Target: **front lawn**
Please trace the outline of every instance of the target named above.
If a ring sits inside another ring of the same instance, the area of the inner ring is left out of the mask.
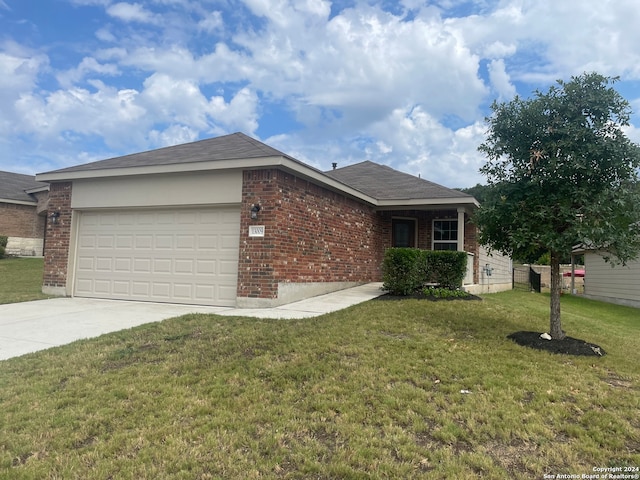
[[[24,258],[26,257],[14,258],[11,257],[0,259],[0,304],[12,303],[49,298],[41,292],[44,262],[42,258]]]
[[[0,362],[0,478],[110,478],[143,479],[174,478],[320,478],[444,478],[541,479],[546,474],[592,475],[594,468],[640,465],[640,311],[571,297],[563,297],[564,328],[570,335],[599,344],[608,354],[602,358],[561,356],[521,347],[504,337],[518,330],[547,331],[549,296],[519,292],[486,295],[483,301],[371,301],[339,312],[308,320],[259,320],[250,318],[190,315]]]

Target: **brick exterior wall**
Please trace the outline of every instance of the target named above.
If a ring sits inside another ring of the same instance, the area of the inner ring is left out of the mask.
[[[45,216],[38,216],[36,210],[36,206],[5,203],[0,203],[0,235],[9,237],[32,238],[42,239],[44,234],[45,220]]]
[[[72,212],[71,207],[72,184],[68,182],[51,183],[49,195],[49,213],[58,212],[59,217],[56,223],[49,221],[47,225],[46,242],[44,257],[44,269],[43,288],[66,288],[69,253]]]
[[[363,282],[380,281],[383,250],[380,233],[380,218],[371,207],[280,170],[271,169],[245,171],[243,175],[238,290],[238,297],[275,299],[278,295],[278,282],[308,283],[313,282]],[[248,238],[249,225],[265,225],[265,237]],[[250,219],[250,211],[253,204],[259,204],[261,209],[256,220]]]

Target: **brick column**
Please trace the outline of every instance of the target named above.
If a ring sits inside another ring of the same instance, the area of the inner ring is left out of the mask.
[[[55,295],[67,295],[67,284],[72,215],[71,204],[72,186],[71,182],[60,182],[50,184],[49,200],[44,257],[43,293]],[[52,216],[55,212],[58,216],[54,224]]]

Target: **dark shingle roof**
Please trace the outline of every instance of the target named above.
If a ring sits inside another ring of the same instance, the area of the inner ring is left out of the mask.
[[[469,199],[470,195],[440,185],[393,169],[370,161],[365,161],[360,163],[324,172],[328,176],[337,180],[359,191],[379,200],[439,199],[464,198]]]
[[[66,168],[46,173],[55,173],[89,171],[118,168],[139,167],[226,160],[270,157],[275,156],[291,157],[269,146],[242,133],[236,133],[214,138],[142,152]]]
[[[35,199],[25,191],[40,188],[44,188],[48,187],[48,183],[39,182],[35,181],[35,176],[2,171],[0,171],[0,199],[27,202],[35,202]]]

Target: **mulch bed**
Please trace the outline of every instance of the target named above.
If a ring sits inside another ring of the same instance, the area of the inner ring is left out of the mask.
[[[482,301],[482,298],[468,293],[465,297],[458,297],[440,298],[432,296],[425,295],[421,293],[416,293],[409,295],[404,296],[400,295],[393,295],[386,293],[381,296],[377,297],[376,300],[389,301],[394,301],[410,299],[416,299],[432,301],[444,301],[463,300]]]
[[[547,340],[540,337],[541,332],[519,331],[506,336],[520,345],[553,353],[580,356],[594,356],[599,357],[603,356],[607,353],[599,346],[582,340],[567,336],[562,340]]]

